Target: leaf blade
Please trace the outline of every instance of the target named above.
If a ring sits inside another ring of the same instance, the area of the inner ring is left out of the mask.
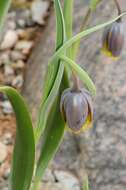
[[[2,30],[4,22],[5,22],[6,17],[9,7],[11,3],[11,0],[3,0],[5,1],[0,1],[0,32]]]
[[[92,95],[96,95],[96,90],[95,86],[93,82],[85,70],[84,72],[84,69],[83,69],[77,64],[72,60],[67,57],[62,55],[62,56],[59,57],[64,61],[64,63],[68,64],[68,65],[71,69],[72,70],[73,70],[78,74],[80,78],[87,87],[91,93]]]
[[[52,61],[62,54],[64,54],[64,52],[65,52],[67,48],[71,47],[71,45],[75,43],[82,38],[101,29],[111,24],[123,16],[126,15],[126,12],[123,13],[115,18],[109,21],[102,24],[97,25],[91,28],[85,30],[77,34],[73,37],[64,43],[62,47],[57,51],[55,53],[52,57],[51,60]]]
[[[58,93],[59,87],[60,87],[60,83],[62,79],[64,67],[63,65],[60,65],[60,61],[58,57],[51,62],[49,63],[47,75],[45,82],[46,81],[44,86],[43,93],[42,103],[40,108],[40,112],[38,120],[37,127],[35,130],[35,134],[36,142],[38,141],[41,135],[44,130],[46,125],[46,121],[48,116],[48,112],[46,108],[48,107],[49,108],[51,107],[53,103],[52,103],[55,99],[55,98]],[[54,3],[55,7],[56,19],[56,49],[57,51],[59,47],[60,48],[64,41],[66,36],[65,31],[65,27],[63,15],[61,5],[59,0],[55,0]],[[51,99],[52,99],[52,101],[48,101]],[[44,111],[46,113],[43,115]],[[59,76],[58,72],[59,73],[61,74]],[[58,75],[58,78],[57,76]]]
[[[31,119],[26,106],[23,99],[22,98],[16,90],[10,87],[0,87],[0,92],[5,93],[8,97],[12,105],[16,115],[17,126],[17,130],[15,144],[13,156],[12,168],[11,177],[11,182],[10,186],[11,190],[28,190],[30,186],[32,178],[34,168],[35,150],[34,137],[32,123]]]

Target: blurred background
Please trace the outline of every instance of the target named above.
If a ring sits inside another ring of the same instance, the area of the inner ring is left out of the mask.
[[[51,162],[43,180],[45,190],[81,190],[86,175],[89,176],[90,190],[126,190],[126,66],[125,59],[126,61],[125,47],[119,60],[114,60],[104,55],[101,51],[101,38],[103,30],[89,36],[82,40],[80,53],[78,57],[78,62],[83,68],[87,70],[96,85],[97,91],[97,95],[94,101],[95,112],[94,125],[95,130],[91,130],[76,136],[68,132],[66,132],[63,142],[53,161]],[[0,85],[4,84],[12,86],[19,90],[25,98],[28,103],[33,116],[33,122],[35,120],[42,93],[43,80],[49,58],[54,50],[55,28],[55,22],[53,4],[51,0],[12,0],[12,5],[8,14],[6,23],[1,37],[0,58]],[[10,172],[10,165],[15,135],[15,117],[13,111],[9,102],[5,96],[0,93],[0,190],[8,190],[8,179]],[[118,14],[114,4],[113,0],[109,1],[102,0],[97,9],[93,14],[90,20],[90,27],[102,23],[109,20]],[[88,7],[89,0],[75,0],[74,19],[74,33],[78,32],[82,21]],[[126,10],[126,4],[125,0],[119,0],[122,10]],[[125,30],[126,28],[125,16],[123,19]]]

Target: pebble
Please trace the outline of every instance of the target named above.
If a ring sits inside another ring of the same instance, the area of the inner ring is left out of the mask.
[[[58,180],[60,184],[61,183],[64,187],[64,189],[69,190],[74,190],[72,189],[76,190],[80,190],[79,180],[73,175],[70,173],[66,171],[59,170],[55,170],[54,172],[55,178],[56,176],[57,182]]]
[[[5,35],[3,41],[1,45],[1,50],[10,49],[8,48],[13,48],[18,40],[18,36],[16,32],[17,31],[12,30],[8,30]]]
[[[7,134],[6,132],[2,138],[2,141],[4,145],[11,145],[13,142],[12,134],[8,132]]]
[[[24,60],[25,58],[25,57],[22,53],[21,51],[15,50],[11,52],[10,57],[13,62],[15,62],[19,60]]]
[[[10,51],[8,50],[3,52],[0,54],[0,64],[3,64],[11,62],[10,61]]]
[[[9,169],[11,168],[9,168],[5,170],[3,177],[4,179],[8,179],[10,175],[11,170]]]
[[[33,44],[33,42],[31,41],[20,40],[20,42],[19,40],[15,47],[16,50],[22,50],[22,51],[26,50],[30,50],[32,48]]]
[[[12,82],[12,86],[17,88],[21,88],[23,84],[24,80],[22,75],[19,75],[15,77]]]
[[[15,68],[20,69],[24,69],[25,65],[25,64],[22,60],[18,60],[16,64],[15,63]]]
[[[47,168],[47,169],[43,177],[42,181],[45,182],[49,182],[47,181],[54,182],[55,180],[55,178],[51,170]]]
[[[7,151],[6,146],[2,143],[0,141],[0,163],[4,163],[2,162],[6,159],[7,155]]]
[[[31,8],[32,20],[38,24],[43,25],[45,24],[45,20],[44,19],[47,15],[47,13],[49,6],[50,5],[48,1],[35,0],[37,1],[33,1]]]
[[[4,72],[5,76],[12,75],[14,75],[14,71],[12,67],[10,65],[6,64],[4,67]]]
[[[8,28],[11,30],[15,30],[16,28],[16,23],[14,21],[10,20],[9,20],[7,24]]]
[[[11,105],[9,101],[7,100],[5,101],[3,101],[2,104],[3,111],[5,114],[9,114],[13,113],[13,110]]]

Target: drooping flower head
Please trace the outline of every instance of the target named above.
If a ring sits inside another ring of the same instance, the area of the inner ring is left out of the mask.
[[[119,57],[122,51],[124,44],[124,38],[125,38],[124,34],[124,30],[122,21],[119,20],[115,22],[105,28],[102,39],[102,50],[108,55],[115,58]]]
[[[81,131],[86,129],[92,126],[93,116],[93,108],[92,101],[90,93],[86,90],[85,89],[81,89],[76,91],[72,89],[68,88],[70,89],[66,89],[63,93],[61,99],[60,109],[64,119],[66,121],[67,125],[68,128],[74,133],[80,133]]]

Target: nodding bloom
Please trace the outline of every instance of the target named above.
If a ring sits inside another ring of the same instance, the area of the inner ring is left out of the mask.
[[[83,89],[76,91],[72,89],[68,88],[63,93],[61,98],[60,109],[63,117],[67,124],[67,128],[71,130],[74,133],[80,133],[81,131],[89,128],[92,127],[93,117],[93,106],[92,99],[90,94],[87,90]]]
[[[103,46],[102,50],[108,55],[112,57],[119,57],[122,51],[124,44],[124,37],[125,39],[124,32],[123,23],[119,20],[115,22],[110,25],[111,26],[106,27],[104,31],[102,40]]]

